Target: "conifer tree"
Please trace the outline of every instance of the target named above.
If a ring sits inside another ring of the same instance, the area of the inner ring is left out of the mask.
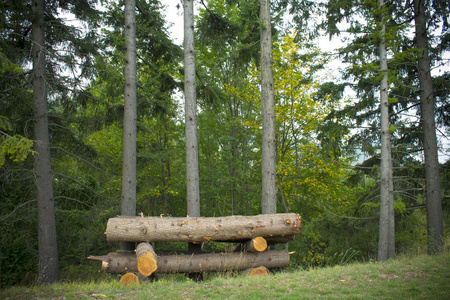
[[[127,216],[134,216],[136,213],[136,156],[137,116],[136,93],[136,39],[135,0],[125,0],[125,66],[124,113],[123,149],[122,195],[121,214]],[[134,243],[121,243],[122,250],[134,250]]]
[[[272,39],[270,7],[270,0],[260,0],[260,7],[261,35],[261,86],[262,120],[262,188],[261,206],[263,214],[271,214],[276,213],[276,148],[275,125],[274,91],[273,70]]]
[[[186,171],[187,193],[187,214],[192,217],[200,217],[200,201],[199,182],[198,159],[197,123],[196,85],[195,74],[195,58],[194,35],[194,9],[193,0],[184,0],[184,51],[185,71],[184,75],[185,109],[186,144]]]
[[[384,13],[385,13],[384,0],[379,0],[379,6],[381,17],[380,23],[381,28],[380,33],[379,53],[380,59],[380,71],[382,78],[380,84],[380,113],[381,135],[381,155],[380,178],[381,182],[380,187],[380,215],[378,255],[378,261],[384,261],[395,258],[395,231],[394,208],[394,193],[392,169],[391,148],[389,118],[388,83],[388,72],[386,46],[386,27]]]
[[[416,46],[419,51],[417,59],[417,68],[420,87],[420,96],[421,122],[423,133],[424,163],[425,170],[427,222],[428,240],[428,251],[433,254],[439,254],[443,252],[444,239],[443,222],[439,167],[436,132],[435,111],[435,98],[431,73],[427,27],[425,5],[425,0],[414,0],[415,34],[415,38]]]
[[[33,100],[35,113],[34,116],[36,123],[34,128],[35,152],[36,150],[35,170],[37,193],[38,221],[38,239],[39,261],[39,283],[46,284],[59,281],[59,265],[57,245],[56,229],[54,209],[54,201],[52,179],[52,171],[50,161],[50,146],[48,128],[48,117],[46,79],[45,73],[46,63],[45,31],[44,12],[44,0],[33,1],[32,10],[34,14],[34,18],[32,22],[32,32],[33,82]]]

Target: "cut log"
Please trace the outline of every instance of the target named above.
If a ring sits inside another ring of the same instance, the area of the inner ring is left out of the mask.
[[[257,237],[247,242],[246,243],[246,250],[250,252],[262,252],[266,250],[267,248],[267,241],[262,237]]]
[[[257,237],[255,238],[250,240],[244,243],[239,243],[232,247],[230,252],[240,252],[245,251],[257,253],[255,252],[262,252],[266,250],[267,248],[267,241],[262,237]]]
[[[129,286],[133,284],[137,284],[141,281],[139,281],[139,277],[135,274],[130,272],[129,273],[125,273],[121,278],[119,282],[120,284],[125,286]]]
[[[183,273],[206,272],[239,271],[260,266],[264,266],[267,268],[281,268],[289,266],[289,254],[288,250],[275,250],[256,253],[242,252],[236,253],[211,253],[186,255],[186,254],[163,256],[158,256],[158,268],[155,273]],[[103,256],[91,256],[87,258],[90,259],[102,261],[102,270],[107,273],[118,274],[128,272],[137,272],[137,261],[136,256],[132,253],[120,252],[116,252]]]
[[[183,241],[193,243],[199,243],[213,240],[227,242],[249,240],[258,237],[283,237],[296,235],[301,233],[301,220],[299,214],[290,213],[286,214],[269,214],[253,216],[233,216],[212,218],[204,217],[195,218],[191,217],[176,218],[168,217],[126,217],[126,216],[111,218],[108,221],[105,234],[108,242],[141,242],[164,241]]]
[[[119,250],[104,256],[89,256],[87,259],[102,261],[102,271],[109,270],[109,269],[114,270],[113,274],[124,274],[128,272],[138,272],[137,267],[137,261],[136,256],[134,251],[125,251]]]
[[[116,251],[103,256],[90,256],[86,259],[101,261],[103,266],[101,268],[103,272],[114,274],[123,274],[127,272],[138,272],[137,265],[137,259],[135,253],[130,252],[126,251]]]
[[[247,269],[243,271],[242,271],[241,275],[246,276],[254,276],[265,277],[270,275],[269,271],[266,267],[262,266],[259,266],[261,267]]]
[[[137,265],[137,266],[139,273],[146,277],[150,276],[153,273],[157,270],[157,256],[153,249],[153,248],[149,243],[143,242],[138,245],[136,249]]]

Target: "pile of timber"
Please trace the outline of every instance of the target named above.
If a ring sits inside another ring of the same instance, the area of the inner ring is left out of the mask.
[[[145,277],[155,273],[192,273],[234,271],[244,271],[243,273],[248,275],[265,276],[269,274],[267,268],[281,268],[289,265],[289,250],[268,250],[268,245],[278,243],[286,243],[301,233],[301,217],[297,214],[291,213],[287,214],[269,214],[253,216],[203,217],[196,218],[192,217],[126,217],[122,216],[109,219],[105,233],[108,242],[139,242],[135,252],[125,251],[117,251],[104,256],[91,256],[87,258],[102,261],[102,271],[115,274],[133,273],[140,274]],[[192,254],[176,253],[169,255],[157,255],[149,242],[159,242],[183,241],[196,244],[210,241],[233,242],[237,243],[229,252],[221,253],[208,253]],[[137,280],[132,275],[128,275],[131,281]]]

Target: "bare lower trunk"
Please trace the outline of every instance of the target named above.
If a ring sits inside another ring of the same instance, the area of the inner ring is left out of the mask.
[[[391,149],[389,117],[388,86],[388,75],[386,47],[385,32],[385,25],[383,22],[381,31],[382,37],[380,44],[380,70],[383,76],[380,85],[380,107],[381,113],[380,117],[381,125],[381,161],[380,176],[381,180],[380,189],[380,213],[378,257],[378,261],[384,261],[395,258],[395,241],[393,193],[393,181],[392,168]],[[384,0],[380,0],[379,4],[382,9],[384,5]],[[384,22],[384,17],[381,21]]]
[[[186,153],[186,171],[187,193],[187,215],[191,217],[200,217],[200,202],[199,181],[198,158],[197,124],[196,101],[195,59],[194,36],[194,19],[193,0],[184,0],[184,57],[185,67],[184,78],[185,108]]]
[[[424,164],[425,169],[427,222],[428,240],[428,251],[432,254],[440,254],[443,252],[444,238],[443,224],[442,203],[440,187],[439,160],[438,159],[435,117],[435,100],[432,82],[430,64],[430,60],[428,52],[427,26],[426,22],[425,5],[423,0],[414,0],[415,18],[415,26],[416,34],[415,36],[416,46],[421,52],[417,59],[418,67],[418,75],[420,87],[421,123],[423,130]]]
[[[288,240],[288,236],[296,235],[301,233],[301,223],[300,216],[293,213],[288,214],[261,215],[253,216],[233,216],[213,218],[204,217],[196,218],[187,217],[183,218],[159,217],[118,217],[109,219],[106,230],[107,242],[113,242],[126,241],[133,242],[174,241],[184,241],[194,243],[198,243],[212,241],[243,241],[259,237],[263,237],[270,242],[270,237],[284,237]]]
[[[47,111],[47,97],[45,75],[46,62],[45,53],[44,0],[35,0],[32,5],[34,19],[32,25],[32,39],[33,43],[32,47],[33,65],[33,98],[35,114],[35,124],[34,133],[36,157],[35,164],[35,179],[37,188],[38,234],[39,280],[42,284],[57,282],[59,279],[59,270],[57,246],[56,227],[54,212],[54,200],[52,182],[52,173],[50,161],[50,152]]]
[[[271,21],[270,14],[270,0],[260,0],[261,44],[261,94],[262,116],[262,190],[261,205],[263,214],[272,214],[276,213],[276,153],[275,122],[274,99],[273,64],[272,47]]]
[[[125,0],[125,58],[125,66],[124,115],[123,150],[123,161],[122,192],[121,215],[136,216],[136,148],[137,126],[136,85],[136,43],[135,30],[136,26],[135,17],[135,0]],[[121,250],[134,250],[134,243],[121,243]]]

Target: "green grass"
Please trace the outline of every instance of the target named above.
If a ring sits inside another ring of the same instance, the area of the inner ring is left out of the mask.
[[[111,279],[87,283],[64,283],[46,286],[20,287],[13,287],[0,291],[0,299],[247,299],[316,299],[320,298],[341,299],[450,299],[450,252],[434,257],[425,255],[413,257],[404,257],[381,264],[373,263],[357,264],[305,271],[281,271],[264,278],[248,278],[226,274],[208,275],[206,280],[200,283],[196,283],[180,275],[174,276],[160,276],[159,280],[155,282],[148,281],[129,287],[120,286],[117,280]]]

